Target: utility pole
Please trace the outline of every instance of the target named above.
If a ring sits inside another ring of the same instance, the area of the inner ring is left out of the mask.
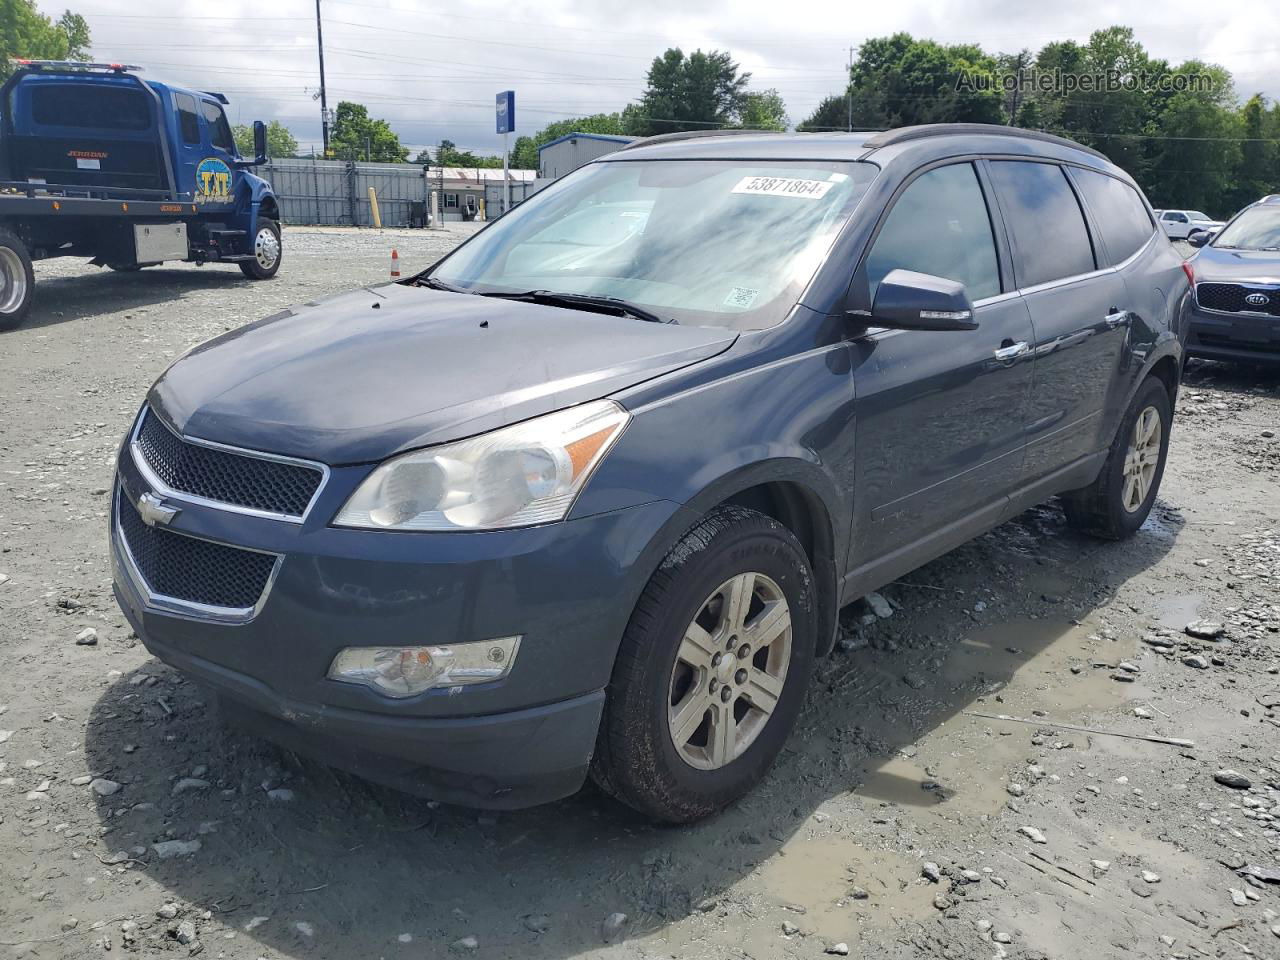
[[[328,156],[330,135],[325,80],[321,11],[321,0],[316,0],[316,15],[320,84],[320,101],[322,113],[322,126],[323,150],[326,160]]]
[[[854,49],[849,46],[849,69],[845,70],[845,100],[849,102],[849,133],[854,132]],[[320,4],[320,0],[316,0],[316,4]]]

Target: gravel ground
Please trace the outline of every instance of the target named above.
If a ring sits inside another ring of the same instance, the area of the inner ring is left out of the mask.
[[[798,728],[773,774],[737,807],[693,828],[653,828],[589,790],[557,805],[501,816],[451,808],[374,787],[224,729],[207,694],[148,656],[112,602],[104,534],[113,454],[151,380],[191,344],[295,302],[386,277],[389,247],[399,248],[406,273],[427,264],[465,233],[461,226],[444,233],[289,230],[280,278],[255,285],[226,267],[152,269],[127,277],[63,261],[38,266],[39,304],[26,327],[0,337],[0,817],[0,957],[81,958],[119,951],[140,956],[424,958],[463,954],[500,958],[802,958],[844,953],[866,957],[1280,957],[1280,438],[1280,374],[1199,362],[1189,368],[1160,502],[1142,533],[1124,544],[1102,544],[1069,533],[1056,505],[1035,509],[844,611],[845,640],[819,671]]]

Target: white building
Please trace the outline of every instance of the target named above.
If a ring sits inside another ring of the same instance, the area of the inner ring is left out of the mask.
[[[430,166],[426,175],[430,191],[440,194],[437,199],[442,220],[453,221],[480,219],[483,215],[490,220],[501,214],[501,209],[492,209],[492,198],[503,194],[503,171],[499,168],[467,168]],[[536,170],[508,170],[509,178],[512,184],[513,204],[531,192]],[[486,204],[486,186],[491,202]]]

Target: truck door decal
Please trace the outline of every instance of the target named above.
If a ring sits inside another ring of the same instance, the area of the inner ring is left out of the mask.
[[[206,158],[199,163],[196,169],[194,200],[198,203],[232,203],[231,188],[232,172],[228,164],[218,158]]]

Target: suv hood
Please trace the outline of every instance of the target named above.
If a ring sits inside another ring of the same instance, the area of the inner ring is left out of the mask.
[[[1195,272],[1197,282],[1243,282],[1280,283],[1280,251],[1263,251],[1223,249],[1205,245],[1190,262]]]
[[[725,351],[738,335],[729,329],[658,324],[582,311],[392,284],[350,292],[283,312],[208,341],[177,360],[154,385],[148,398],[154,409],[182,434],[235,446],[340,465],[380,460],[402,451],[463,438],[609,394]]]

